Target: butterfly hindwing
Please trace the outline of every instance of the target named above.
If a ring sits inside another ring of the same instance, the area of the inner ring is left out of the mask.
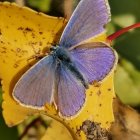
[[[95,81],[100,81],[104,79],[109,73],[112,69],[116,63],[117,59],[116,57],[117,57],[114,50],[110,47],[103,43],[87,43],[78,46],[70,52],[72,58],[78,70],[87,78],[89,83],[91,83]]]
[[[76,114],[82,107],[85,102],[85,88],[76,78],[72,73],[71,71],[66,68],[63,64],[61,64],[58,70],[58,89],[57,98],[58,100],[56,101],[57,103],[58,108],[61,115],[66,117],[70,117]]]
[[[108,4],[109,3],[105,0],[81,0],[74,12],[69,21],[61,37],[60,42],[60,46],[67,48],[69,48],[78,44],[85,40],[97,35],[103,32],[104,30],[104,25],[108,23],[110,19],[110,10]]]
[[[13,91],[13,96],[17,101],[23,105],[28,106],[30,106],[34,108],[36,107],[39,108],[45,105],[45,103],[51,103],[52,101],[53,91],[54,87],[55,73],[55,65],[56,67],[54,60],[52,56],[48,56],[50,57],[46,57],[41,60],[25,73],[19,80],[15,86],[14,90]]]

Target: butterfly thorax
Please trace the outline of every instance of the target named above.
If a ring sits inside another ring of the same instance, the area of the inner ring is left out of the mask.
[[[52,52],[53,56],[57,59],[57,61],[70,63],[71,61],[71,59],[68,51],[65,49],[61,47],[54,47],[53,50],[53,54]]]
[[[52,54],[54,58],[57,62],[58,68],[59,68],[61,64],[62,67],[62,65],[69,70],[70,70],[70,73],[71,71],[73,75],[76,76],[79,81],[83,84],[85,88],[88,88],[88,83],[84,76],[83,75],[78,69],[75,65],[74,62],[74,61],[71,57],[67,49],[66,49],[62,47],[55,47],[51,50],[53,51]]]

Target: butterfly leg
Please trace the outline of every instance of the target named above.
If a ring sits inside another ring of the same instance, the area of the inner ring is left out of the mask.
[[[28,58],[27,61],[29,64],[30,60],[35,59],[35,60],[39,60],[46,56],[47,56],[48,53],[43,53],[39,47],[37,51],[33,46],[33,50],[35,54]]]

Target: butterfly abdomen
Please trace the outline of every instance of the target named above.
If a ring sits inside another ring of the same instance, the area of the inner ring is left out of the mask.
[[[74,64],[74,62],[72,63],[68,63],[70,64],[66,65],[68,68],[75,76],[84,86],[86,88],[88,88],[88,83],[86,79],[85,78],[81,72],[80,74],[80,72],[76,67]]]

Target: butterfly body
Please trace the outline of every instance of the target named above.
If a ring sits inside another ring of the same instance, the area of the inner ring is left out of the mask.
[[[59,72],[60,66],[63,67],[64,67],[70,71],[77,79],[77,81],[81,82],[84,86],[86,88],[88,88],[88,84],[87,81],[83,75],[78,69],[75,65],[74,63],[74,59],[72,59],[68,50],[63,47],[60,47],[59,46],[52,48],[53,49],[50,49],[54,51],[50,54],[53,56],[54,61],[56,61],[57,65],[56,70],[58,74]]]

